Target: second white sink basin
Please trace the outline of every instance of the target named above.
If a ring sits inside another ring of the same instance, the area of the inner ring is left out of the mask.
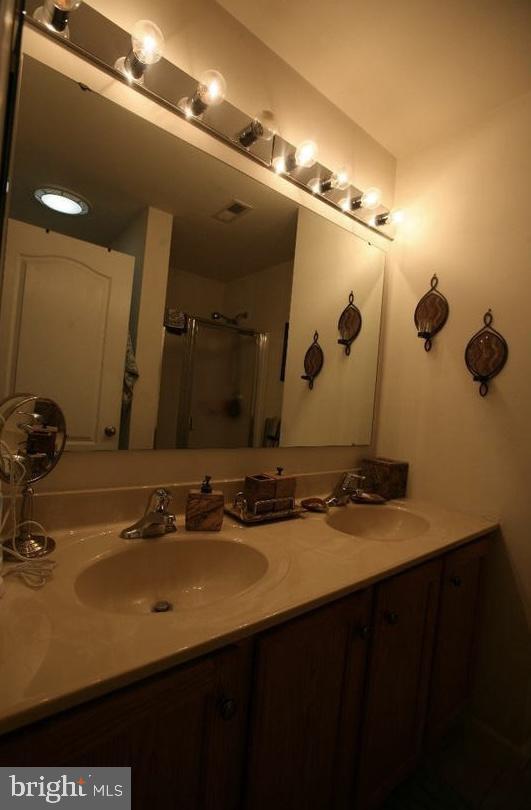
[[[430,525],[426,519],[405,509],[386,505],[379,506],[375,505],[357,505],[357,506],[338,508],[333,510],[327,517],[328,524],[333,528],[346,534],[367,539],[386,541],[400,541],[414,538],[426,532]]]
[[[75,582],[75,590],[80,601],[92,607],[114,613],[141,614],[153,612],[156,605],[160,611],[199,608],[219,600],[239,594],[260,580],[269,568],[267,558],[260,552],[250,546],[227,540],[199,538],[161,542],[150,540],[128,545],[121,551],[96,561],[79,574]]]

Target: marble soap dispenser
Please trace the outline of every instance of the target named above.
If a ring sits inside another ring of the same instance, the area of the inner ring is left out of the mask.
[[[224,512],[224,496],[222,491],[214,491],[210,483],[211,476],[206,475],[200,489],[193,489],[189,492],[186,505],[185,526],[187,531],[220,531],[222,527]]]

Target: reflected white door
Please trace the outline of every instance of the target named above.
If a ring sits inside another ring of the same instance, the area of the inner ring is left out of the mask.
[[[66,416],[69,449],[118,449],[124,368],[134,266],[134,258],[93,244],[45,230],[14,220],[9,220],[7,237],[0,319],[0,395],[5,396],[14,391],[48,396],[60,404]]]

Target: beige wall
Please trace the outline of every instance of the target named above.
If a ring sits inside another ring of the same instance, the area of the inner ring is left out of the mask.
[[[409,459],[411,466],[411,494],[466,511],[498,516],[502,525],[502,542],[492,553],[487,592],[485,630],[476,700],[478,715],[518,746],[531,736],[531,641],[528,628],[531,617],[531,333],[529,315],[531,288],[529,227],[531,160],[531,94],[514,101],[462,136],[399,164],[397,199],[408,211],[410,222],[391,252],[377,449],[380,454]],[[509,361],[483,401],[462,360],[467,341],[482,324],[483,313],[492,306],[495,325],[509,341]],[[450,319],[427,355],[413,325],[414,306],[428,288],[432,272],[439,274],[440,288],[450,301]]]

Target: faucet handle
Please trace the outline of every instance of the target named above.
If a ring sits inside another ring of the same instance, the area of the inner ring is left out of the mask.
[[[167,489],[163,488],[157,488],[153,493],[150,500],[150,504],[154,505],[153,511],[160,513],[166,513],[170,504],[172,500],[172,495]]]

